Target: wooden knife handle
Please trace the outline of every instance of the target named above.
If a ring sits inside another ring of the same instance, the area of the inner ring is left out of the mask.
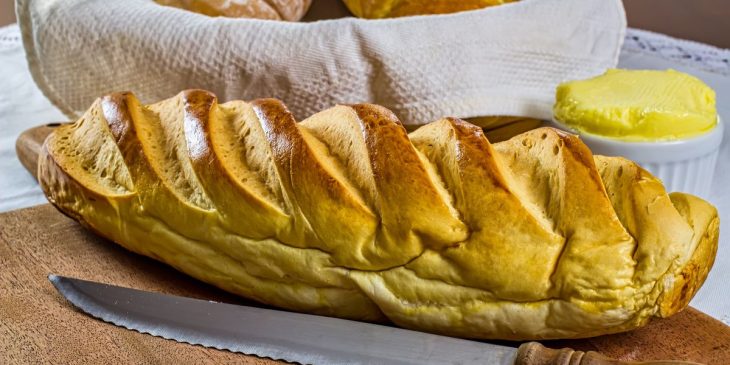
[[[702,365],[697,363],[680,361],[665,361],[629,362],[609,358],[592,351],[586,352],[573,350],[569,348],[557,349],[549,349],[536,342],[529,342],[521,345],[518,349],[514,365]]]
[[[23,132],[16,141],[16,153],[22,165],[37,179],[38,157],[46,137],[56,128],[65,123],[50,123],[48,124],[32,128]]]

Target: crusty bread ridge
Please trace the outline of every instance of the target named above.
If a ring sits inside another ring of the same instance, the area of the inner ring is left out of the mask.
[[[717,249],[719,221],[715,208],[701,199],[683,193],[665,193],[662,183],[628,159],[594,156],[577,137],[548,128],[534,129],[504,142],[490,144],[479,127],[448,117],[407,134],[395,115],[383,107],[366,104],[333,107],[298,123],[278,99],[218,103],[213,94],[193,89],[154,105],[143,105],[130,93],[116,93],[98,99],[78,122],[58,128],[45,142],[39,165],[39,180],[48,199],[59,209],[91,229],[130,250],[162,261],[192,276],[239,295],[286,309],[368,321],[391,321],[405,327],[463,337],[487,339],[537,339],[586,337],[629,330],[643,325],[653,317],[666,317],[684,308],[706,278]]]

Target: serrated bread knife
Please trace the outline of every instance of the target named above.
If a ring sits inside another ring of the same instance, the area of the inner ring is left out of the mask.
[[[385,326],[340,319],[207,301],[138,290],[49,274],[49,279],[60,293],[75,306],[87,314],[118,326],[171,340],[274,359],[305,364],[433,364],[601,365],[640,364],[662,365],[693,364],[685,362],[668,361],[637,363],[612,360],[593,352],[581,352],[568,349],[556,350],[548,349],[535,342],[526,343],[517,348],[466,340]]]

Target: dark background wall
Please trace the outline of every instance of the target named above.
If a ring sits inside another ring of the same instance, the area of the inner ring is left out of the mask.
[[[14,6],[14,0],[0,0],[0,27],[11,23],[15,21]]]
[[[0,28],[4,25],[9,24],[15,21],[15,11],[13,8],[14,0],[0,0]]]
[[[630,26],[659,32],[682,38],[694,40],[715,45],[724,48],[730,48],[730,0],[623,0],[625,5]],[[14,0],[0,0],[0,27],[15,21],[13,6]]]
[[[730,0],[624,0],[629,26],[664,33],[675,37],[694,40],[724,48],[730,48]]]

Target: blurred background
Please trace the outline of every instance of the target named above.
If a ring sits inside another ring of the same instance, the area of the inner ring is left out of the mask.
[[[725,48],[730,48],[730,1],[724,0],[624,0],[629,26],[663,33],[675,37],[693,40]],[[15,22],[14,0],[0,0],[0,27]]]

